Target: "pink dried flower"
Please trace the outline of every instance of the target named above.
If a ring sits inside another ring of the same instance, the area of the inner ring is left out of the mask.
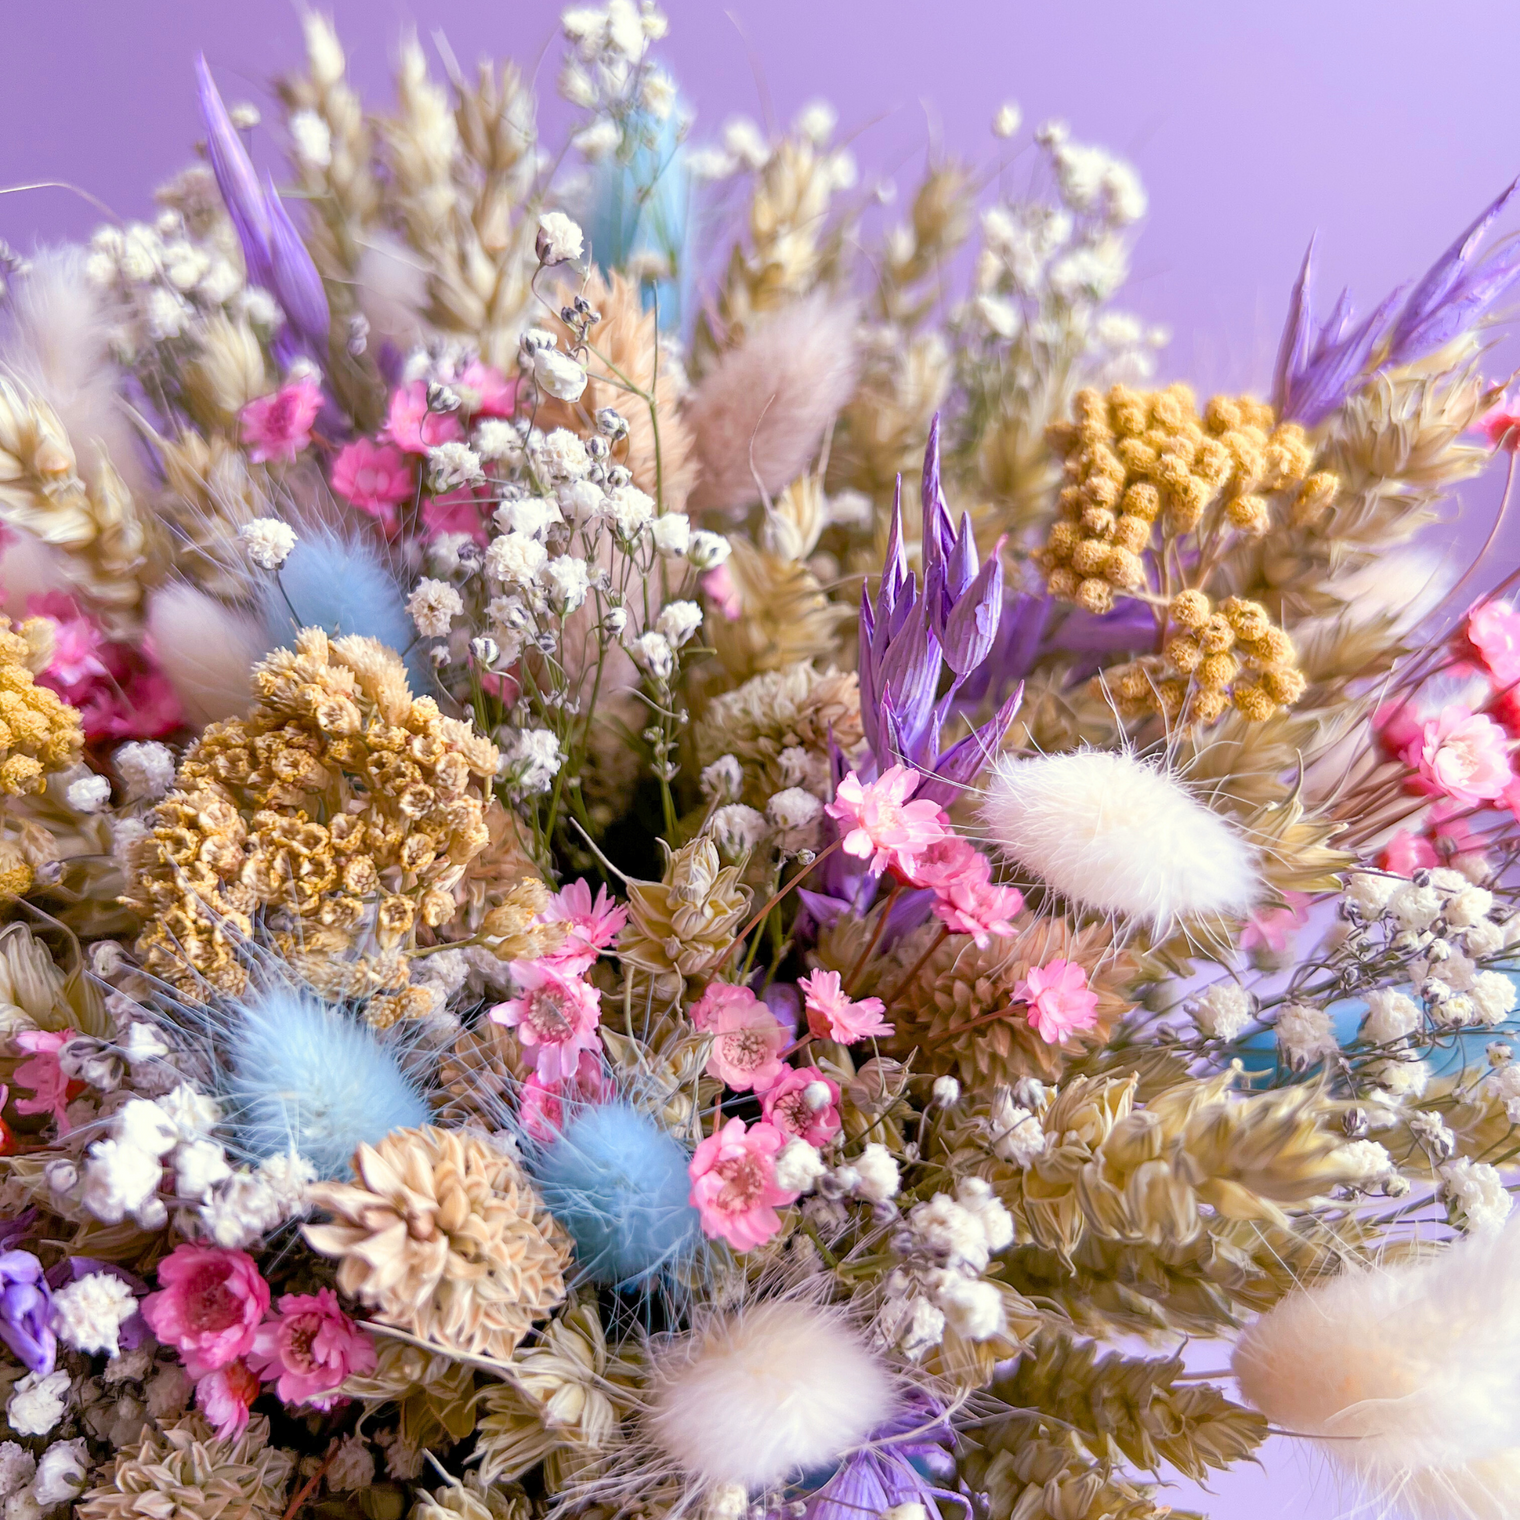
[[[1291,936],[1308,922],[1307,906],[1312,900],[1308,894],[1291,891],[1283,891],[1284,906],[1256,912],[1251,915],[1240,937],[1240,948],[1247,950],[1259,948],[1274,954],[1282,954],[1287,948]]]
[[[252,1258],[244,1252],[181,1242],[157,1267],[160,1290],[143,1298],[140,1310],[158,1340],[179,1350],[187,1371],[196,1380],[248,1353],[270,1302],[270,1290]]]
[[[605,885],[600,886],[594,903],[589,884],[581,878],[565,885],[551,900],[540,916],[544,923],[564,923],[567,927],[566,939],[546,959],[574,974],[579,974],[590,968],[602,951],[610,947],[627,921],[627,908],[611,900]]]
[[[276,1392],[284,1404],[305,1404],[324,1412],[338,1401],[337,1389],[349,1375],[363,1375],[373,1370],[377,1361],[373,1339],[342,1311],[333,1289],[323,1288],[313,1295],[285,1294],[276,1302],[275,1317],[258,1327],[248,1365],[265,1380],[276,1379]]]
[[[52,1113],[57,1123],[59,1135],[67,1134],[70,1128],[66,1113],[69,1080],[62,1070],[59,1059],[59,1051],[77,1031],[71,1029],[63,1031],[23,1030],[13,1036],[14,1043],[33,1057],[16,1067],[13,1078],[15,1086],[31,1090],[33,1097],[17,1099],[14,1106],[18,1113],[28,1115]]]
[[[937,803],[927,800],[909,801],[921,780],[918,771],[894,764],[875,781],[864,785],[856,772],[849,772],[839,784],[835,798],[824,810],[841,825],[844,853],[868,860],[872,874],[878,876],[889,867],[903,879],[912,881],[919,855],[948,835],[947,818]]]
[[[1384,753],[1391,758],[1399,759],[1410,745],[1421,737],[1424,722],[1412,702],[1386,702],[1376,709],[1372,718],[1372,726],[1377,743]]]
[[[503,418],[511,417],[515,409],[518,384],[516,377],[509,379],[492,366],[477,359],[467,365],[454,383],[454,388],[460,396],[463,409],[473,416]]]
[[[430,540],[442,534],[465,534],[483,548],[490,540],[485,528],[480,499],[469,489],[461,488],[445,495],[428,497],[423,503],[421,515],[425,538]]]
[[[842,1123],[838,1110],[840,1092],[839,1085],[815,1067],[788,1068],[781,1080],[763,1094],[761,1101],[763,1118],[788,1136],[800,1138],[820,1149],[828,1143],[841,1131]],[[809,1100],[821,1096],[820,1087],[826,1091],[826,1100],[815,1108]]]
[[[748,986],[716,981],[709,984],[701,996],[690,1008],[689,1017],[696,1030],[706,1030],[712,1028],[719,1011],[727,1007],[750,1007],[758,1000]]]
[[[1475,430],[1481,432],[1493,449],[1502,448],[1512,453],[1520,449],[1520,410],[1513,406],[1501,395],[1498,403],[1479,418]]]
[[[734,583],[728,564],[724,562],[701,577],[701,587],[704,594],[721,613],[726,621],[733,622],[738,620],[743,610],[743,601]]]
[[[1423,835],[1400,829],[1386,843],[1377,858],[1379,868],[1392,874],[1408,877],[1416,870],[1433,868],[1440,863],[1432,841]]]
[[[239,414],[242,441],[248,446],[249,458],[255,462],[277,461],[294,462],[297,456],[311,441],[311,429],[324,404],[321,388],[310,375],[304,375],[271,394],[256,398],[245,405]]]
[[[67,698],[79,688],[110,674],[100,655],[107,640],[94,620],[78,609],[72,598],[63,593],[48,593],[28,599],[28,614],[47,617],[53,624],[53,654],[45,673],[54,689]]]
[[[221,1440],[235,1440],[242,1435],[248,1424],[251,1405],[261,1392],[260,1380],[243,1359],[237,1359],[202,1376],[195,1384],[195,1403],[215,1429]]]
[[[456,413],[430,411],[427,404],[427,386],[419,380],[397,388],[390,399],[386,422],[380,436],[409,453],[422,454],[441,443],[459,440],[463,435],[463,430]]]
[[[581,979],[547,962],[513,961],[510,969],[523,995],[494,1006],[490,1011],[492,1020],[515,1029],[526,1059],[532,1062],[543,1081],[554,1085],[576,1074],[580,1052],[598,1049],[597,1030],[600,1018],[600,993]]]
[[[1013,933],[1012,919],[1023,909],[1023,895],[1016,888],[992,884],[990,861],[967,841],[956,834],[949,834],[919,857],[912,884],[932,890],[936,898],[932,912],[953,932],[972,936],[979,948],[986,948],[993,934],[1007,936]]]
[[[581,1051],[574,1080],[549,1084],[534,1071],[523,1085],[519,1098],[519,1119],[530,1138],[541,1144],[549,1144],[563,1128],[566,1103],[601,1104],[609,1102],[616,1094],[616,1085],[605,1071],[599,1058],[592,1051]]]
[[[1466,642],[1479,657],[1497,687],[1508,687],[1520,681],[1520,614],[1510,602],[1484,601],[1470,610],[1465,629]]]
[[[804,993],[809,1030],[815,1038],[828,1038],[847,1045],[868,1037],[891,1035],[894,1027],[880,1020],[886,1004],[876,996],[855,1001],[843,993],[840,973],[830,970],[817,970],[797,983]]]
[[[780,1055],[789,1042],[788,1032],[766,1005],[746,988],[734,988],[742,997],[727,997],[717,1004],[705,1025],[713,1037],[706,1072],[734,1090],[764,1093],[779,1080],[786,1069]]]
[[[762,1121],[746,1129],[743,1119],[733,1118],[721,1130],[699,1143],[689,1165],[691,1204],[699,1210],[703,1231],[711,1238],[725,1238],[736,1250],[746,1251],[764,1244],[778,1232],[781,1224],[775,1208],[792,1203],[798,1195],[778,1187],[775,1181],[775,1159],[788,1139],[775,1125]]]
[[[1416,772],[1422,789],[1467,805],[1499,797],[1513,777],[1504,730],[1494,720],[1456,703],[1443,708],[1438,717],[1425,723],[1420,736],[1404,750],[1404,762]]]
[[[412,496],[415,488],[411,463],[399,447],[367,438],[360,438],[344,446],[332,463],[329,480],[334,493],[378,519],[388,537],[393,537],[399,529],[398,505]]]
[[[1097,1023],[1096,1006],[1099,998],[1088,987],[1086,972],[1080,964],[1057,958],[1042,967],[1030,968],[1026,978],[1019,981],[1014,990],[1015,997],[1027,1003],[1029,1023],[1047,1044],[1064,1043],[1072,1032],[1093,1027]]]

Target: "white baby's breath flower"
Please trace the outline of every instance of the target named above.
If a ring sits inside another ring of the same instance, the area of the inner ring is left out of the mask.
[[[969,1341],[985,1341],[999,1332],[1004,1322],[1001,1294],[992,1282],[947,1272],[938,1275],[933,1301],[945,1314],[947,1326]]]
[[[299,110],[291,116],[288,124],[297,155],[303,162],[316,167],[328,167],[332,162],[332,135],[327,123],[316,112],[309,110]]]
[[[740,762],[732,754],[725,754],[701,770],[699,781],[703,797],[710,801],[724,802],[737,800],[743,789],[743,771]]]
[[[706,571],[722,565],[730,556],[731,546],[724,536],[705,530],[699,530],[692,534],[687,557],[698,570]]]
[[[546,729],[529,730],[509,730],[501,735],[501,773],[526,794],[548,793],[563,762],[557,735]]]
[[[900,1185],[898,1162],[885,1145],[872,1141],[852,1165],[858,1177],[855,1189],[856,1195],[872,1203],[884,1203],[896,1196]]]
[[[557,399],[572,403],[579,400],[588,382],[587,371],[577,361],[553,348],[540,348],[533,354],[534,378],[541,389]]]
[[[493,515],[493,521],[502,532],[523,534],[536,538],[542,538],[550,528],[562,524],[563,517],[556,501],[544,497],[527,496],[501,503]]]
[[[992,1152],[1001,1159],[1026,1168],[1046,1150],[1047,1138],[1038,1118],[1031,1110],[1015,1102],[1010,1088],[999,1086],[994,1091],[990,1114]]]
[[[118,1333],[123,1323],[137,1312],[137,1300],[131,1288],[119,1278],[107,1272],[95,1272],[81,1277],[53,1293],[55,1327],[60,1338],[75,1351],[113,1356],[119,1354]]]
[[[485,567],[489,576],[505,585],[524,586],[531,584],[547,560],[547,551],[542,543],[527,534],[513,532],[500,535],[490,543],[485,556]]]
[[[631,652],[636,664],[656,680],[668,680],[674,669],[674,654],[671,644],[664,634],[652,630],[644,633],[635,641]]]
[[[540,215],[536,245],[536,253],[540,263],[549,266],[580,258],[583,250],[583,236],[581,227],[563,212],[552,211]]]
[[[1207,1036],[1229,1042],[1239,1039],[1254,1019],[1254,1004],[1251,994],[1243,987],[1231,980],[1216,984],[1199,998],[1193,1008],[1195,1021]]]
[[[1420,1006],[1404,993],[1389,989],[1379,989],[1367,994],[1368,1014],[1362,1026],[1361,1036],[1370,1043],[1380,1045],[1403,1039],[1417,1030],[1424,1020]]]
[[[993,118],[992,127],[993,134],[997,137],[1003,139],[1011,138],[1018,130],[1022,120],[1020,108],[1014,101],[1008,101],[1001,105]]]
[[[652,523],[655,513],[655,503],[645,492],[630,484],[615,488],[608,496],[608,508],[619,537],[630,544]]]
[[[658,71],[651,71],[644,79],[640,93],[641,104],[654,120],[663,122],[668,119],[676,103],[677,95],[675,85],[668,76]]]
[[[1480,971],[1473,976],[1469,992],[1481,1022],[1491,1025],[1500,1025],[1513,1011],[1516,1004],[1516,988],[1510,977],[1498,971]]]
[[[158,342],[179,336],[186,330],[192,313],[192,308],[178,293],[164,286],[157,286],[149,292],[145,308],[148,327],[151,336]]]
[[[427,454],[429,481],[434,491],[445,492],[478,482],[483,474],[480,456],[472,449],[461,441],[448,441],[428,448]]]
[[[534,442],[530,452],[536,471],[550,484],[580,480],[590,473],[592,462],[582,439],[568,429],[556,428]]]
[[[449,633],[453,618],[463,613],[463,604],[459,592],[447,582],[424,577],[420,579],[406,603],[406,609],[419,633],[425,637],[444,637]]]
[[[44,1435],[53,1429],[62,1418],[71,1388],[71,1377],[66,1369],[58,1369],[44,1376],[30,1372],[14,1384],[6,1406],[6,1419],[14,1432],[24,1437]]]
[[[707,832],[724,855],[735,858],[753,850],[770,831],[765,817],[753,808],[739,802],[716,808],[709,822]]]
[[[551,598],[557,610],[564,614],[574,611],[585,602],[589,589],[589,575],[585,560],[574,556],[560,556],[548,561],[540,572],[540,578],[549,589]]]
[[[1441,915],[1444,903],[1441,893],[1433,886],[1419,886],[1410,881],[1399,887],[1389,900],[1388,909],[1401,929],[1419,933],[1429,928]]]
[[[617,149],[621,140],[621,134],[616,124],[608,118],[600,118],[572,135],[572,145],[587,159],[595,163]]]
[[[1275,1022],[1277,1043],[1289,1065],[1297,1069],[1306,1068],[1339,1050],[1329,1014],[1323,1009],[1305,1003],[1288,1003],[1279,1010]]]
[[[112,761],[130,796],[140,800],[155,800],[163,796],[173,784],[176,768],[172,752],[163,743],[131,741],[118,747],[112,755]]]
[[[565,520],[577,526],[585,524],[602,514],[607,509],[607,500],[600,486],[589,480],[577,480],[558,486],[556,496]]]
[[[777,1186],[789,1192],[800,1194],[810,1192],[827,1169],[816,1147],[803,1140],[793,1136],[775,1158],[775,1180]]]
[[[274,570],[281,566],[296,544],[297,536],[288,524],[274,518],[262,517],[252,519],[241,527],[239,535],[245,546],[245,551],[254,564],[266,570]]]
[[[1470,1233],[1491,1233],[1503,1227],[1511,1212],[1512,1200],[1504,1185],[1502,1176],[1493,1165],[1458,1156],[1440,1168],[1441,1194],[1453,1225]]]
[[[106,777],[92,773],[70,783],[66,790],[66,798],[70,807],[81,813],[95,813],[105,808],[110,803],[111,785]]]
[[[820,99],[808,103],[799,111],[794,124],[799,134],[817,145],[825,144],[834,132],[838,119],[837,111],[828,101]]]
[[[701,608],[694,602],[681,600],[672,602],[663,607],[656,622],[656,630],[666,638],[674,649],[685,644],[702,624],[703,616]]]
[[[678,512],[668,512],[655,518],[651,526],[651,536],[657,550],[663,555],[677,557],[685,555],[690,547],[691,537],[690,521],[686,514]]]
[[[764,135],[754,121],[747,117],[735,116],[724,123],[721,135],[724,148],[732,158],[752,170],[757,170],[767,163],[771,155],[770,147]]]
[[[484,418],[477,424],[473,437],[474,448],[482,460],[515,463],[522,457],[523,445],[521,434],[510,421],[500,418]]]

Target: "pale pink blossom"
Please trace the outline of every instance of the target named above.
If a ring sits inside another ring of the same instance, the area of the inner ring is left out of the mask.
[[[261,1392],[260,1379],[241,1358],[203,1375],[195,1384],[195,1402],[222,1440],[234,1441],[242,1435],[248,1424],[251,1405]]]
[[[886,1005],[876,996],[854,1001],[843,992],[840,973],[830,970],[817,970],[797,983],[804,994],[809,1030],[815,1038],[828,1038],[847,1045],[868,1037],[891,1035],[893,1027],[880,1019]]]
[[[743,603],[726,561],[701,576],[701,586],[703,593],[728,622],[737,621],[743,612]]]
[[[705,1072],[736,1091],[766,1092],[786,1070],[780,1054],[790,1042],[788,1032],[768,1007],[744,987],[737,989],[744,997],[724,999],[714,1010],[706,1027],[713,1037]]]
[[[842,1123],[838,1109],[840,1090],[838,1085],[814,1066],[787,1068],[780,1081],[763,1094],[761,1101],[763,1117],[786,1135],[802,1139],[821,1149],[841,1131]],[[809,1088],[816,1092],[820,1086],[827,1091],[827,1102],[816,1108],[809,1104]]]
[[[787,1136],[773,1124],[761,1121],[747,1128],[743,1120],[734,1117],[721,1130],[699,1143],[688,1167],[692,1183],[690,1202],[699,1212],[702,1229],[711,1238],[724,1238],[741,1253],[764,1244],[778,1232],[781,1223],[775,1208],[792,1203],[798,1194],[780,1188],[775,1181],[775,1158],[787,1142]]]
[[[1014,997],[1027,1003],[1029,1023],[1047,1044],[1064,1043],[1071,1033],[1093,1027],[1097,1021],[1096,1006],[1099,998],[1088,987],[1086,972],[1080,964],[1057,958],[1041,967],[1034,967],[1014,988]]]
[[[1282,954],[1287,948],[1291,937],[1308,922],[1308,905],[1312,899],[1308,894],[1291,891],[1283,891],[1284,906],[1255,912],[1250,916],[1240,936],[1240,948],[1247,950],[1258,948],[1276,954]]]
[[[1433,868],[1439,864],[1439,858],[1431,840],[1422,834],[1416,834],[1407,830],[1398,830],[1385,844],[1377,858],[1379,868],[1392,874],[1408,877],[1416,870]]]
[[[198,1379],[248,1353],[270,1302],[270,1290],[252,1258],[245,1252],[183,1242],[157,1266],[160,1290],[143,1298],[140,1311],[158,1340],[177,1349],[191,1378]]]
[[[339,1400],[338,1388],[348,1376],[369,1374],[376,1365],[375,1341],[342,1311],[335,1292],[323,1287],[315,1294],[284,1294],[275,1305],[275,1315],[258,1328],[248,1360],[251,1369],[266,1381],[274,1379],[277,1396],[287,1405],[304,1404],[325,1412]]]
[[[1372,724],[1375,738],[1382,751],[1391,758],[1401,758],[1405,750],[1420,739],[1423,731],[1423,721],[1413,703],[1396,701],[1381,704],[1373,713]]]
[[[411,461],[398,447],[366,438],[360,438],[344,446],[333,461],[329,482],[334,493],[378,519],[389,538],[399,531],[398,505],[413,496],[415,485]]]
[[[979,948],[986,948],[992,935],[1008,936],[1013,933],[1012,919],[1023,909],[1023,896],[1015,887],[992,884],[990,861],[963,837],[950,833],[919,856],[911,884],[932,890],[936,898],[932,911],[951,932],[971,935]]]
[[[946,816],[938,804],[928,800],[909,801],[920,782],[918,771],[894,764],[875,781],[863,785],[857,772],[849,772],[839,784],[835,798],[824,810],[840,824],[844,853],[867,860],[872,874],[879,876],[889,867],[900,878],[912,881],[918,856],[949,834]]]
[[[712,1028],[719,1011],[727,1007],[750,1007],[757,1001],[755,994],[745,985],[714,981],[709,984],[701,996],[690,1008],[689,1017],[696,1030],[706,1030]]]
[[[60,1066],[59,1051],[78,1032],[72,1029],[61,1031],[33,1030],[21,1030],[12,1037],[15,1045],[32,1056],[16,1068],[13,1078],[15,1086],[32,1091],[31,1098],[18,1098],[14,1105],[17,1113],[29,1115],[52,1113],[57,1123],[59,1135],[67,1134],[70,1128],[66,1111],[69,1081]]]
[[[627,921],[627,908],[611,900],[606,885],[601,885],[593,902],[589,883],[578,878],[564,886],[551,900],[540,916],[544,923],[564,923],[567,928],[566,939],[546,959],[576,974],[587,971],[603,951],[610,947]]]
[[[1520,681],[1520,614],[1511,603],[1503,601],[1484,601],[1469,611],[1465,632],[1467,642],[1477,654],[1497,686],[1506,687]]]
[[[441,443],[460,440],[464,433],[456,413],[430,411],[427,404],[427,385],[420,380],[397,388],[390,398],[386,422],[380,436],[408,453],[422,454]]]
[[[512,961],[511,972],[521,991],[520,997],[497,1004],[489,1012],[493,1021],[514,1028],[526,1059],[531,1062],[545,1083],[555,1084],[576,1074],[580,1052],[599,1049],[597,1030],[600,1018],[600,993],[578,977],[546,962]]]
[[[1421,789],[1467,805],[1500,797],[1513,777],[1508,755],[1507,737],[1499,724],[1486,715],[1476,714],[1461,704],[1450,704],[1424,725],[1420,737],[1409,745],[1404,754],[1405,763],[1416,772]]]
[[[586,1050],[580,1052],[576,1074],[572,1079],[550,1084],[534,1071],[523,1084],[519,1097],[519,1120],[529,1137],[540,1144],[549,1144],[563,1130],[566,1104],[594,1105],[608,1103],[616,1094],[616,1087],[596,1053]]]
[[[248,402],[239,413],[241,437],[248,450],[249,458],[255,462],[277,461],[292,462],[311,441],[311,429],[324,404],[321,388],[310,375],[304,375],[273,393]]]
[[[109,671],[101,656],[107,639],[93,619],[78,609],[72,598],[58,592],[30,599],[28,610],[49,618],[53,625],[53,651],[45,673],[62,695],[66,695],[78,688],[99,678],[109,676]],[[41,610],[45,603],[50,611]]]
[[[509,418],[515,410],[518,383],[516,378],[509,379],[496,369],[476,358],[467,365],[453,384],[459,394],[464,410],[477,417]]]

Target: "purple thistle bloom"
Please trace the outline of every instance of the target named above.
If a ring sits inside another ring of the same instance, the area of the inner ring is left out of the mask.
[[[261,184],[241,139],[233,125],[202,54],[196,64],[199,103],[207,129],[207,151],[218,187],[242,247],[249,281],[269,292],[284,313],[288,327],[276,345],[284,360],[292,356],[296,347],[304,347],[320,365],[327,360],[330,314],[322,279],[283,205],[272,181]]]
[[[51,1296],[40,1260],[29,1251],[11,1250],[0,1253],[0,1338],[31,1372],[44,1376],[52,1371],[56,1360],[56,1338],[51,1327],[52,1311]]]

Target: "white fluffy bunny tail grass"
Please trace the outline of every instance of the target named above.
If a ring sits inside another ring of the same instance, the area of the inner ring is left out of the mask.
[[[1180,921],[1217,915],[1236,916],[1249,911],[1262,889],[1253,850],[1231,823],[1200,801],[1171,770],[1128,753],[1084,749],[1068,753],[1020,758],[1003,756],[993,766],[981,808],[990,841],[1011,863],[1085,910],[1143,922],[1162,934]]]
[[[1243,1396],[1275,1424],[1315,1442],[1331,1462],[1364,1490],[1367,1515],[1404,1514],[1423,1520],[1511,1520],[1520,1510],[1520,1219],[1497,1231],[1465,1237],[1435,1255],[1386,1267],[1352,1268],[1328,1283],[1293,1294],[1241,1334],[1234,1353],[1234,1368]]]

